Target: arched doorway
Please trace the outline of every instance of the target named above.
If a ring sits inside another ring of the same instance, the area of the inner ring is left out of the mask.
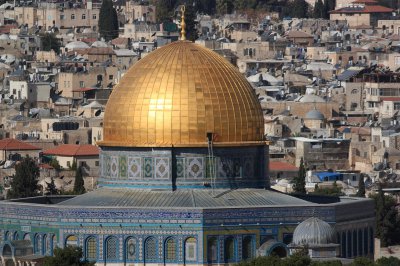
[[[274,256],[278,256],[278,257],[282,258],[287,256],[287,251],[285,247],[279,246],[275,246],[277,247],[272,248],[270,252],[270,255]]]

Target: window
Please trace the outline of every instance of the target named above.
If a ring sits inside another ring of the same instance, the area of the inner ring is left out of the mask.
[[[86,14],[82,14],[81,18],[84,20],[86,19]]]
[[[35,235],[34,248],[34,252],[35,254],[39,254],[40,252],[40,235],[36,234],[38,235]]]
[[[43,249],[43,254],[46,254],[48,251],[48,247],[47,243],[48,241],[48,237],[49,236],[45,235],[43,237],[43,241],[42,245],[43,245],[42,251]]]
[[[86,258],[89,260],[96,260],[97,258],[97,250],[96,241],[95,237],[89,237],[86,242]]]
[[[147,239],[145,243],[145,260],[148,261],[155,261],[157,258],[156,242],[155,238],[151,237]]]
[[[57,237],[54,235],[52,238],[52,244],[53,250],[58,246],[57,243]]]
[[[109,80],[113,80],[113,75],[109,75]]]
[[[245,260],[249,259],[253,257],[253,247],[252,238],[251,236],[247,236],[243,238],[242,247],[242,259]]]
[[[207,250],[208,262],[216,262],[218,259],[218,242],[216,237],[212,237],[208,239],[207,246]]]
[[[99,161],[95,161],[95,166],[99,166]]]
[[[136,239],[132,238],[129,238],[126,242],[126,256],[127,260],[134,260],[136,257]]]
[[[67,161],[67,167],[71,167],[71,165],[70,161]]]
[[[400,102],[395,102],[394,105],[394,110],[400,110]]]
[[[5,237],[4,237],[6,241],[9,240],[10,240],[10,233],[8,230],[5,234]]]
[[[225,241],[225,245],[224,252],[225,262],[229,262],[234,260],[235,258],[235,247],[234,238],[232,237],[228,237]]]
[[[85,86],[85,82],[84,81],[80,81],[79,84],[80,84],[80,88],[84,88]]]
[[[13,240],[19,240],[19,236],[18,232],[15,232],[13,236]]]
[[[92,19],[97,19],[97,15],[95,14],[93,14]]]
[[[177,260],[176,259],[176,246],[175,239],[173,238],[168,238],[165,245],[166,246],[165,248],[166,256],[166,260],[171,261]]]
[[[74,20],[75,18],[75,14],[71,14],[71,19]]]
[[[106,242],[106,259],[109,260],[115,260],[118,258],[117,247],[117,238],[115,237],[109,237]]]
[[[185,261],[196,261],[197,258],[196,253],[197,255],[196,249],[197,251],[197,242],[195,238],[193,237],[191,237],[187,239],[185,243]]]

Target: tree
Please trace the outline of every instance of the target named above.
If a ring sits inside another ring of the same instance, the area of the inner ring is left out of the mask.
[[[81,194],[85,193],[84,181],[82,173],[82,171],[81,167],[78,167],[76,171],[74,186],[73,190],[75,194]]]
[[[57,188],[55,184],[54,179],[55,178],[51,177],[51,182],[49,183],[46,182],[46,193],[44,194],[49,195],[57,195],[59,194],[59,190]]]
[[[298,171],[298,175],[293,180],[293,191],[296,193],[306,194],[306,190],[305,186],[306,184],[305,180],[306,176],[306,170],[305,170],[303,158],[301,158],[300,162],[300,166]]]
[[[115,8],[114,8],[112,0],[103,0],[100,10],[98,24],[99,32],[101,37],[108,41],[118,37],[119,33],[118,17]]]
[[[234,8],[233,1],[234,0],[216,0],[216,8],[218,13],[222,15],[227,14],[231,14]]]
[[[54,33],[45,33],[41,35],[41,37],[42,47],[43,51],[49,51],[54,50],[54,52],[58,54],[60,51],[61,44],[59,40]]]
[[[35,160],[29,157],[25,157],[24,159],[15,166],[15,173],[12,178],[11,187],[7,194],[7,198],[13,199],[17,198],[21,198],[37,196],[39,194],[39,190],[38,179],[40,175],[39,168]]]
[[[400,237],[399,239],[400,234],[399,229],[400,224],[398,219],[396,207],[396,203],[395,199],[391,196],[385,196],[382,189],[382,185],[380,183],[378,189],[378,194],[371,196],[375,200],[376,220],[376,229],[375,231],[376,237],[380,239],[382,246],[386,247],[386,246],[399,243]]]
[[[324,14],[323,18],[328,19],[330,18],[330,14],[329,12],[335,9],[336,1],[334,0],[324,0]]]
[[[364,257],[359,257],[355,258],[353,262],[349,265],[352,266],[373,266],[376,264],[373,261],[368,258]]]
[[[325,9],[324,2],[321,0],[317,0],[315,3],[313,13],[314,18],[325,18]]]
[[[335,180],[332,186],[333,187],[319,187],[318,184],[315,186],[314,192],[313,192],[310,194],[317,195],[332,196],[336,197],[344,195],[344,194],[341,189],[337,184]]]
[[[365,197],[365,192],[366,194],[365,188],[364,175],[362,174],[361,173],[358,185],[358,190],[356,194],[357,197]]]
[[[58,158],[53,157],[52,158],[49,163],[50,167],[51,166],[58,171],[61,170],[61,167],[57,159]]]
[[[382,257],[378,259],[375,263],[378,266],[396,266],[400,265],[400,259],[392,256],[388,258],[386,257]]]
[[[43,266],[55,266],[53,265],[62,266],[90,266],[95,265],[95,262],[87,262],[89,261],[83,259],[83,252],[81,247],[71,246],[66,246],[66,247],[62,249],[58,247],[54,249],[54,255],[53,257],[47,256],[45,257],[43,262]]]
[[[292,0],[288,2],[287,3],[284,7],[282,13],[284,16],[288,16],[298,18],[307,18],[308,16],[309,5],[308,4],[305,0]]]

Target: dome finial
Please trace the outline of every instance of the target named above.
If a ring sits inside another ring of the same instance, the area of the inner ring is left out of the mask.
[[[186,40],[186,32],[185,28],[186,30],[185,15],[185,5],[181,5],[181,39],[182,41]]]

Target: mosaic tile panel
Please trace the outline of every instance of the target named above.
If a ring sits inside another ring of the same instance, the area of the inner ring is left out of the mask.
[[[204,176],[204,158],[200,157],[196,157],[194,158],[188,158],[187,161],[187,174],[189,178],[203,178]]]
[[[243,176],[246,178],[250,177],[250,178],[254,176],[254,172],[253,165],[254,167],[254,162],[253,158],[249,157],[247,157],[244,159],[243,168]]]
[[[234,177],[242,177],[242,171],[241,162],[240,158],[235,158],[232,160],[232,164],[233,168],[232,169],[233,173],[232,173]]]
[[[145,158],[144,157],[143,167],[144,177],[147,178],[153,178],[153,158],[149,157]]]
[[[233,163],[231,159],[224,158],[220,158],[220,159],[218,163],[217,177],[232,177],[233,173]]]
[[[119,161],[119,175],[121,178],[122,179],[126,179],[127,177],[127,156],[123,155],[124,156],[120,156]]]
[[[142,169],[141,165],[142,165],[140,157],[129,157],[128,162],[128,177],[132,179],[140,179],[142,175]]]
[[[177,178],[184,178],[185,176],[185,158],[181,157],[177,157],[176,160],[176,172]]]
[[[111,174],[111,158],[109,156],[105,156],[105,162],[106,162],[105,164],[106,170],[105,172],[107,177],[109,177]]]
[[[111,178],[118,178],[118,170],[119,166],[118,161],[118,157],[116,156],[112,156],[111,159],[111,165],[110,169],[111,175],[110,173]]]
[[[155,177],[158,179],[168,179],[169,177],[170,170],[169,163],[169,158],[155,158]]]

